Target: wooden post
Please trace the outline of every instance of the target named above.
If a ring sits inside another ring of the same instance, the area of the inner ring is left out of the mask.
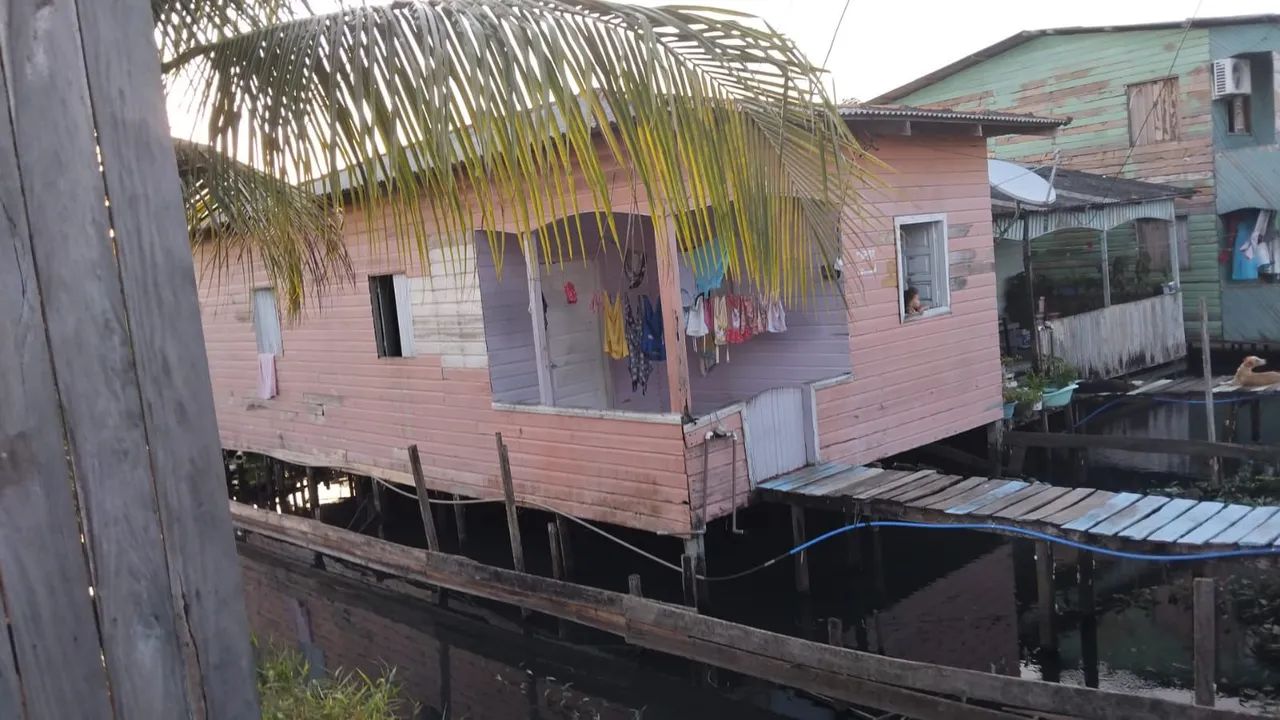
[[[837,617],[827,617],[827,643],[835,647],[844,647],[843,628],[841,619]]]
[[[1224,423],[1223,441],[1229,443],[1235,443],[1237,440],[1237,436],[1239,417],[1239,403],[1231,403],[1227,408],[1226,416]]]
[[[465,513],[465,505],[460,504],[453,504],[453,509],[458,546],[460,551],[467,541],[467,531]],[[456,503],[461,500],[461,496],[457,495],[453,495],[452,500]]]
[[[1176,217],[1173,221],[1169,223],[1169,256],[1171,265],[1170,268],[1171,278],[1174,288],[1180,292],[1181,288],[1180,268],[1181,264],[1180,253],[1180,245],[1178,237],[1178,225]]]
[[[668,217],[660,230],[655,222],[656,265],[662,316],[664,340],[667,360],[664,364],[667,376],[669,412],[686,416],[690,414],[691,400],[687,354],[685,350],[685,324],[680,289],[678,233],[676,219]]]
[[[628,576],[628,590],[629,594],[635,597],[643,597],[641,579],[641,575],[633,573]]]
[[[520,572],[525,572],[525,563],[514,490],[507,447],[503,441],[501,433],[495,433],[497,449],[499,458],[500,477],[503,489],[507,522],[512,552],[514,569]]]
[[[1004,443],[1003,439],[1004,431],[1004,419],[994,421],[988,425],[987,445],[990,468],[990,478],[1000,478],[1003,474],[1003,461]]]
[[[709,585],[706,579],[707,567],[705,537],[700,534],[695,534],[684,541],[685,553],[693,558],[696,581],[696,590],[698,598],[697,607],[704,611],[708,610],[710,606]]]
[[[418,498],[420,512],[424,525],[424,529],[428,550],[432,552],[440,552],[439,538],[422,467],[418,447],[415,443],[408,447],[408,456]]]
[[[565,570],[562,549],[562,545],[558,524],[554,521],[547,523],[547,528],[552,571],[552,577],[557,580],[565,580]],[[569,633],[569,627],[564,619],[557,619],[557,630],[559,637],[566,638]]]
[[[1215,703],[1216,643],[1216,604],[1214,579],[1210,578],[1196,578],[1193,582],[1193,656],[1195,699],[1197,705],[1213,707]]]
[[[380,481],[370,475],[368,479],[372,496],[372,500],[375,516],[375,525],[377,536],[381,539],[386,539],[386,506],[385,491]]]
[[[1204,381],[1204,399],[1206,422],[1206,433],[1208,442],[1216,442],[1216,417],[1213,394],[1213,375],[1212,370],[1209,337],[1209,324],[1206,298],[1201,297],[1199,302],[1202,373]],[[1220,458],[1210,458],[1210,467],[1215,482],[1220,482]]]
[[[1091,551],[1081,551],[1078,557],[1077,571],[1078,575],[1078,596],[1080,608],[1081,655],[1085,685],[1092,688],[1099,688],[1099,669],[1098,646],[1094,583],[1095,558]]]
[[[808,550],[799,552],[794,555],[795,588],[798,593],[806,594],[810,592],[810,582],[808,566]],[[794,504],[790,506],[793,541],[793,547],[803,544],[806,540],[805,519],[804,508]]]
[[[1112,304],[1112,297],[1109,262],[1108,234],[1108,230],[1102,230],[1100,234],[1100,244],[1103,300],[1104,307],[1110,307]]]
[[[1054,565],[1051,545],[1046,541],[1036,541],[1037,594],[1039,606],[1039,643],[1042,650],[1056,650],[1056,638],[1054,630]]]
[[[1039,333],[1036,320],[1037,316],[1037,305],[1034,284],[1034,276],[1031,247],[1029,235],[1029,222],[1025,214],[1022,220],[1023,266],[1026,281],[1028,314],[1030,325],[1029,329],[1031,340],[1033,369],[1039,372],[1041,365],[1041,357]]]
[[[681,559],[683,596],[685,605],[698,610],[697,599],[697,586],[694,559],[692,555],[685,553]]]
[[[565,580],[571,580],[575,575],[575,563],[571,537],[572,523],[562,515],[557,514],[555,519],[559,540]]]
[[[312,519],[319,519],[319,514],[320,503],[319,496],[319,483],[314,467],[307,467],[305,471],[308,491],[308,503],[310,507]]]

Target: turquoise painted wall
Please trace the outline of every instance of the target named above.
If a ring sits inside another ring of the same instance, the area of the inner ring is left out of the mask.
[[[1210,30],[1195,28],[1185,34],[1181,29],[1040,36],[895,101],[909,105],[933,105],[964,109],[1002,110],[1071,117],[1073,122],[1053,137],[1005,137],[992,142],[992,151],[999,157],[1035,163],[1048,162],[1057,151],[1065,167],[1108,174],[1123,170],[1123,176],[1194,187],[1195,197],[1178,205],[1187,216],[1191,267],[1181,272],[1189,319],[1196,323],[1199,298],[1208,300],[1212,336],[1222,337],[1221,310],[1222,271],[1219,262],[1219,230],[1214,206],[1213,119],[1209,88]],[[1130,148],[1126,86],[1172,75],[1178,76],[1180,135],[1178,141]],[[1096,234],[1061,234],[1036,249],[1037,262],[1043,252],[1045,266],[1054,272],[1066,272],[1089,256],[1097,266]],[[1113,234],[1113,252],[1124,236]],[[1092,253],[1082,244],[1093,240]]]
[[[1244,208],[1280,209],[1280,148],[1277,144],[1277,126],[1276,101],[1280,88],[1275,71],[1275,52],[1280,51],[1280,23],[1213,28],[1210,32],[1210,52],[1213,60],[1243,55],[1251,59],[1253,91],[1250,135],[1228,134],[1227,103],[1214,102],[1214,162],[1216,181],[1216,211],[1220,214]],[[1230,341],[1280,343],[1280,285],[1254,281],[1233,281],[1230,276],[1230,265],[1221,266],[1223,321],[1223,339]],[[1230,249],[1230,239],[1223,236],[1219,246]]]

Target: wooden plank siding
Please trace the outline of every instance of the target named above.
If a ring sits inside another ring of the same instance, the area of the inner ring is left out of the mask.
[[[985,144],[982,138],[936,137],[927,142],[911,138],[877,138],[875,154],[891,167],[881,175],[887,187],[868,198],[875,204],[857,239],[873,265],[860,262],[845,277],[851,304],[850,350],[852,357],[852,379],[816,391],[820,459],[863,464],[977,427],[1001,417],[1001,374],[997,335],[996,288]],[[896,253],[892,228],[894,216],[946,212],[949,234],[951,314],[903,323],[899,316]]]
[[[1208,301],[1212,338],[1222,338],[1218,225],[1214,207],[1215,179],[1209,67],[1209,29],[1170,29],[1039,36],[893,101],[908,104],[968,110],[995,110],[1072,117],[1072,123],[1050,137],[1006,136],[992,140],[993,156],[1037,164],[1052,163],[1056,152],[1064,167],[1107,175],[1121,172],[1127,177],[1188,187],[1196,191],[1192,197],[1177,202],[1178,212],[1187,214],[1191,266],[1181,272],[1186,318],[1193,319],[1201,296]],[[1131,146],[1128,101],[1132,86],[1168,77],[1177,77],[1177,140]],[[1082,238],[1062,237],[1040,244],[1047,250],[1074,251],[1079,262],[1098,257],[1096,243],[1091,253],[1074,242]]]
[[[250,307],[251,292],[260,283],[240,267],[206,277],[200,291],[223,445],[302,464],[331,466],[410,484],[406,446],[418,444],[428,487],[469,496],[499,496],[493,432],[501,431],[509,447],[516,493],[521,503],[546,506],[578,517],[663,533],[688,534],[701,517],[703,445],[709,425],[683,427],[675,415],[552,411],[495,404],[489,366],[478,355],[480,308],[466,298],[476,288],[475,273],[494,273],[487,247],[462,259],[462,280],[422,266],[416,253],[404,258],[364,213],[350,212],[344,226],[355,282],[331,288],[322,303],[282,329],[282,354],[277,358],[278,396],[267,401],[256,397],[258,367]],[[821,459],[866,462],[980,426],[1001,416],[1000,371],[996,333],[995,280],[984,140],[977,136],[877,137],[873,151],[889,164],[882,187],[864,192],[870,215],[846,241],[855,260],[845,273],[852,379],[819,390],[816,409]],[[945,212],[949,231],[951,314],[904,324],[900,320],[893,217]],[[413,291],[416,357],[378,358],[365,275],[404,272]],[[732,444],[715,438],[709,458],[705,519],[715,519],[733,510]],[[737,433],[737,506],[745,506],[750,490],[740,414],[729,410],[717,419],[725,430]],[[648,209],[631,205],[630,174],[618,166],[611,173],[631,213]],[[448,307],[432,313],[425,306],[439,301]],[[431,337],[440,331],[461,333],[457,338]],[[503,275],[522,282],[518,267]]]

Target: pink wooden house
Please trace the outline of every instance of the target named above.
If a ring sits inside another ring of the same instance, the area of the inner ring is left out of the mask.
[[[712,271],[695,274],[641,200],[633,200],[626,168],[618,168],[618,222],[624,250],[598,242],[591,217],[581,224],[588,260],[548,266],[528,263],[514,235],[507,237],[500,278],[484,232],[460,258],[433,251],[429,269],[378,239],[366,215],[351,213],[344,226],[356,279],[298,321],[281,326],[272,289],[236,272],[202,282],[201,304],[223,445],[303,465],[330,467],[411,485],[406,446],[418,444],[429,488],[470,497],[500,496],[495,431],[507,442],[518,501],[602,522],[687,538],[703,524],[748,503],[753,485],[820,460],[864,464],[996,421],[1003,413],[986,137],[1053,132],[1059,121],[1027,116],[851,105],[841,112],[868,149],[890,168],[879,171],[882,187],[863,190],[866,212],[841,264],[820,271],[843,282],[847,304],[830,284],[785,311],[785,332],[768,299],[725,279],[703,297],[708,304],[763,315],[748,340],[715,346],[714,312],[708,338],[690,337],[700,330],[683,308],[717,279]],[[619,298],[643,316],[645,299],[661,308],[664,360],[615,358],[606,350],[614,329],[609,305]],[[260,354],[274,354],[276,394],[260,392]],[[927,310],[907,316],[902,297],[908,285],[918,290]]]

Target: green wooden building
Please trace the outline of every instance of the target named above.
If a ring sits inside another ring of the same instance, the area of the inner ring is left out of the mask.
[[[1228,345],[1280,345],[1280,251],[1271,264],[1271,248],[1275,246],[1275,210],[1280,207],[1280,145],[1276,145],[1280,114],[1280,15],[1258,15],[1111,27],[1076,27],[1021,32],[885,94],[871,102],[968,110],[1007,111],[1071,117],[1071,124],[1049,137],[1008,136],[994,140],[990,151],[999,158],[1182,186],[1195,192],[1178,200],[1180,281],[1185,304],[1189,338],[1198,338],[1198,300],[1207,300],[1212,341]],[[1166,239],[1139,221],[1110,235],[1107,258],[1089,231],[1065,231],[1034,245],[1037,269],[1049,274],[1049,282],[1109,268],[1111,284],[1143,289],[1174,278],[1147,277],[1147,269],[1162,267],[1153,253],[1169,252]]]

